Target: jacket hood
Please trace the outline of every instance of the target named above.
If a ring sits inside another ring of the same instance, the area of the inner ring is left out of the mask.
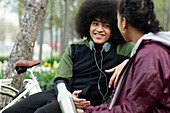
[[[165,31],[161,31],[157,33],[155,33],[155,34],[150,32],[150,33],[144,35],[138,40],[133,49],[131,53],[131,57],[132,56],[136,53],[136,51],[143,40],[149,40],[149,39],[160,42],[170,47],[170,32],[168,31],[169,32]]]

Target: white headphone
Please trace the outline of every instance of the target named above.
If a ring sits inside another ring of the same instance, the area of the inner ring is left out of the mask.
[[[102,51],[108,52],[110,50],[111,46],[112,45],[108,42],[105,42],[102,47],[102,50],[100,51],[101,57],[101,69],[99,66],[96,59],[96,51],[94,45],[94,43],[91,39],[89,42],[89,46],[91,51],[94,50],[94,56],[95,62],[97,67],[100,71],[101,72],[98,80],[98,89],[101,95],[102,95],[103,101],[103,103],[105,99],[104,99],[108,92],[107,82],[107,78],[106,74],[102,71],[102,66],[103,58]],[[100,83],[99,85],[101,77],[102,76],[101,73],[106,77],[106,85],[107,91],[104,95],[101,91],[100,88]]]
[[[101,51],[105,50],[103,51],[108,52],[110,50],[111,46],[112,45],[108,42],[105,42],[102,47],[102,50]],[[90,39],[89,44],[91,50],[95,50],[94,42],[91,40]]]

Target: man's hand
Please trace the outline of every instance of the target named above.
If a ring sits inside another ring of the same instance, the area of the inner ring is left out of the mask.
[[[122,63],[117,66],[111,69],[113,69],[105,70],[105,72],[107,72],[107,73],[115,72],[113,73],[112,77],[110,78],[110,81],[109,81],[109,88],[111,88],[113,81],[114,81],[114,88],[116,85],[117,84],[117,80],[118,80],[120,74],[126,64],[129,61],[129,59],[124,60]],[[115,81],[114,80],[115,80]]]
[[[73,100],[75,104],[76,108],[81,108],[79,109],[86,107],[90,105],[90,101],[86,101],[86,99],[79,99],[78,97],[81,92],[82,94],[82,90],[78,90],[80,91],[74,91],[72,94]]]

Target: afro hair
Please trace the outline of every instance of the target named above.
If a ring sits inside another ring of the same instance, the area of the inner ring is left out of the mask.
[[[100,18],[102,21],[106,21],[110,24],[111,32],[111,36],[109,40],[112,41],[114,41],[116,43],[120,43],[125,42],[123,38],[118,29],[117,24],[117,0],[84,0],[84,1],[80,7],[78,12],[75,18],[75,25],[76,31],[78,34],[80,39],[85,37],[90,38],[90,32],[89,34],[91,22],[96,18]]]

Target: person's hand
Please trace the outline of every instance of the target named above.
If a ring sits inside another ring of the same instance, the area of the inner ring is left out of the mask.
[[[77,113],[84,113],[84,110],[80,109],[77,109]]]
[[[116,86],[117,83],[117,81],[122,70],[128,61],[129,61],[129,59],[124,60],[122,63],[117,66],[111,69],[113,69],[105,70],[105,72],[107,72],[107,73],[115,72],[113,73],[112,77],[110,78],[110,81],[109,81],[109,88],[111,88],[112,84],[113,84],[113,81],[114,81],[114,88]],[[115,81],[114,80],[115,80]]]
[[[90,105],[90,101],[86,101],[86,99],[79,99],[78,97],[81,92],[82,94],[82,90],[78,90],[80,91],[74,91],[72,94],[73,100],[75,104],[76,108],[82,108],[86,107]]]

